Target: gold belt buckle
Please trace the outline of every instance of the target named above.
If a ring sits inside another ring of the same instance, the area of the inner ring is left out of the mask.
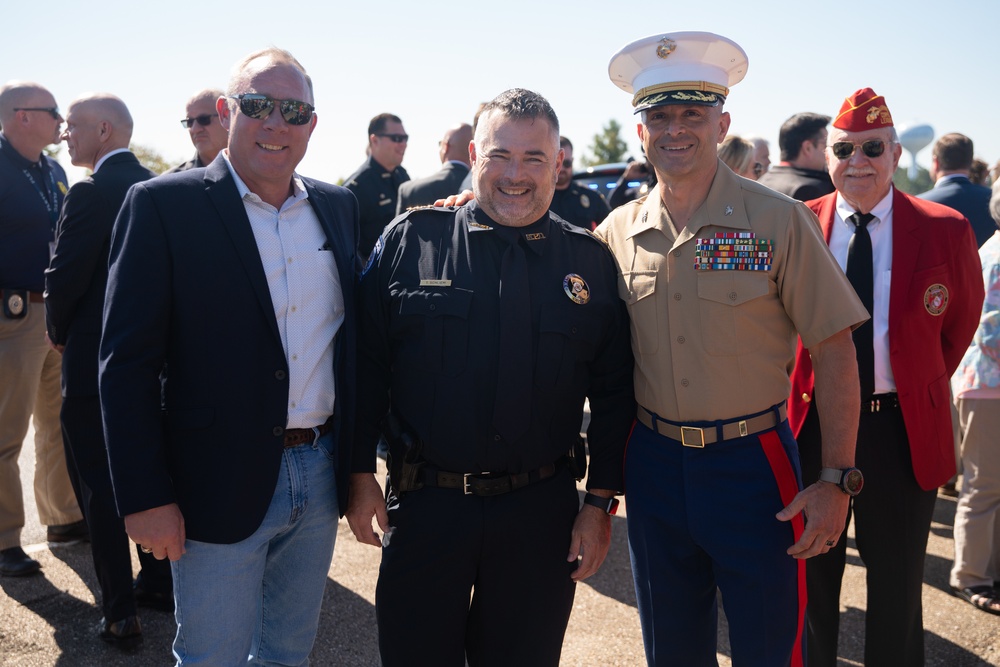
[[[683,446],[697,448],[705,448],[704,432],[702,428],[696,427],[691,427],[681,426],[681,441]],[[692,434],[692,438],[689,443],[688,434]]]

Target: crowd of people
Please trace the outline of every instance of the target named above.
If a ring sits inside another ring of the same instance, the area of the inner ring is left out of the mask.
[[[134,122],[124,101],[108,93],[74,99],[64,119],[52,94],[40,84],[13,81],[0,88],[0,365],[0,576],[28,576],[41,569],[19,544],[25,516],[16,459],[32,417],[36,434],[36,501],[51,542],[89,539],[100,591],[99,639],[125,647],[142,639],[139,606],[175,612],[173,653],[178,665],[306,664],[313,645],[340,517],[359,541],[382,550],[375,602],[383,665],[557,665],[577,583],[597,573],[606,556],[619,495],[628,500],[628,541],[645,652],[649,665],[716,665],[717,591],[724,593],[734,665],[835,665],[848,524],[867,570],[866,665],[924,665],[921,589],[928,533],[938,489],[964,472],[956,519],[952,591],[978,609],[1000,615],[1000,423],[1000,188],[973,183],[974,144],[961,134],[945,134],[934,147],[931,191],[912,197],[891,183],[902,151],[887,101],[869,87],[848,94],[834,116],[797,112],[780,127],[780,161],[772,167],[767,141],[730,135],[725,100],[747,72],[747,55],[737,43],[711,33],[681,31],[637,40],[611,57],[611,82],[629,94],[646,160],[632,165],[609,198],[573,182],[573,147],[548,100],[530,90],[511,88],[480,107],[472,124],[452,124],[439,142],[440,172],[412,181],[402,165],[409,137],[399,116],[383,112],[369,122],[366,160],[341,188],[296,173],[316,123],[312,78],[291,53],[270,46],[238,61],[226,88],[196,92],[184,110],[195,157],[160,177],[143,167],[128,148]],[[65,140],[72,163],[93,173],[72,187],[44,147]],[[388,480],[375,479],[379,444],[387,449]],[[579,432],[586,400],[591,410],[585,438]],[[141,567],[133,578],[131,543]]]

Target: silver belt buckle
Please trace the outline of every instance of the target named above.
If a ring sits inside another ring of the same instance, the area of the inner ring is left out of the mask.
[[[696,427],[691,427],[681,426],[681,441],[683,446],[697,448],[705,448],[704,432],[702,428]],[[691,440],[688,439],[688,434],[691,434]]]
[[[481,473],[463,473],[463,491],[464,495],[473,495],[470,484],[470,478],[474,477],[478,475],[486,475],[491,474],[488,472]]]

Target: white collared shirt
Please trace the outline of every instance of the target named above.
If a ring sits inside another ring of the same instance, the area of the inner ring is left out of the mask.
[[[234,170],[227,153],[222,151],[226,164],[234,178],[256,240],[289,370],[288,421],[285,428],[310,428],[322,424],[333,412],[335,397],[334,358],[334,340],[345,318],[343,295],[334,254],[317,216],[308,200],[308,194],[297,174],[293,174],[293,194],[277,210],[250,190]]]
[[[874,278],[873,310],[872,315],[873,331],[875,390],[877,394],[895,392],[896,388],[889,355],[888,321],[891,283],[892,249],[892,205],[893,189],[891,186],[888,194],[870,211],[876,218],[866,225],[872,242]],[[854,224],[846,219],[856,211],[838,192],[834,219],[829,244],[830,249],[842,269],[846,270],[848,246],[854,231]]]
[[[107,159],[114,155],[121,153],[127,153],[131,151],[127,148],[122,148],[111,151],[100,158],[94,166],[93,173],[97,172]]]

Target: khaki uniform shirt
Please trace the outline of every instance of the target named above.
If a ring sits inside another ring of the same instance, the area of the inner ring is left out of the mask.
[[[664,419],[686,422],[735,418],[761,411],[787,399],[790,389],[788,376],[793,364],[797,332],[807,348],[866,320],[869,316],[823,240],[816,216],[805,205],[736,175],[721,162],[710,191],[687,227],[676,232],[656,186],[646,197],[617,208],[595,232],[609,243],[619,266],[619,293],[628,305],[635,365],[635,395],[638,403]],[[697,239],[715,239],[718,233],[753,233],[756,241],[770,241],[770,256],[754,270],[695,269]]]

